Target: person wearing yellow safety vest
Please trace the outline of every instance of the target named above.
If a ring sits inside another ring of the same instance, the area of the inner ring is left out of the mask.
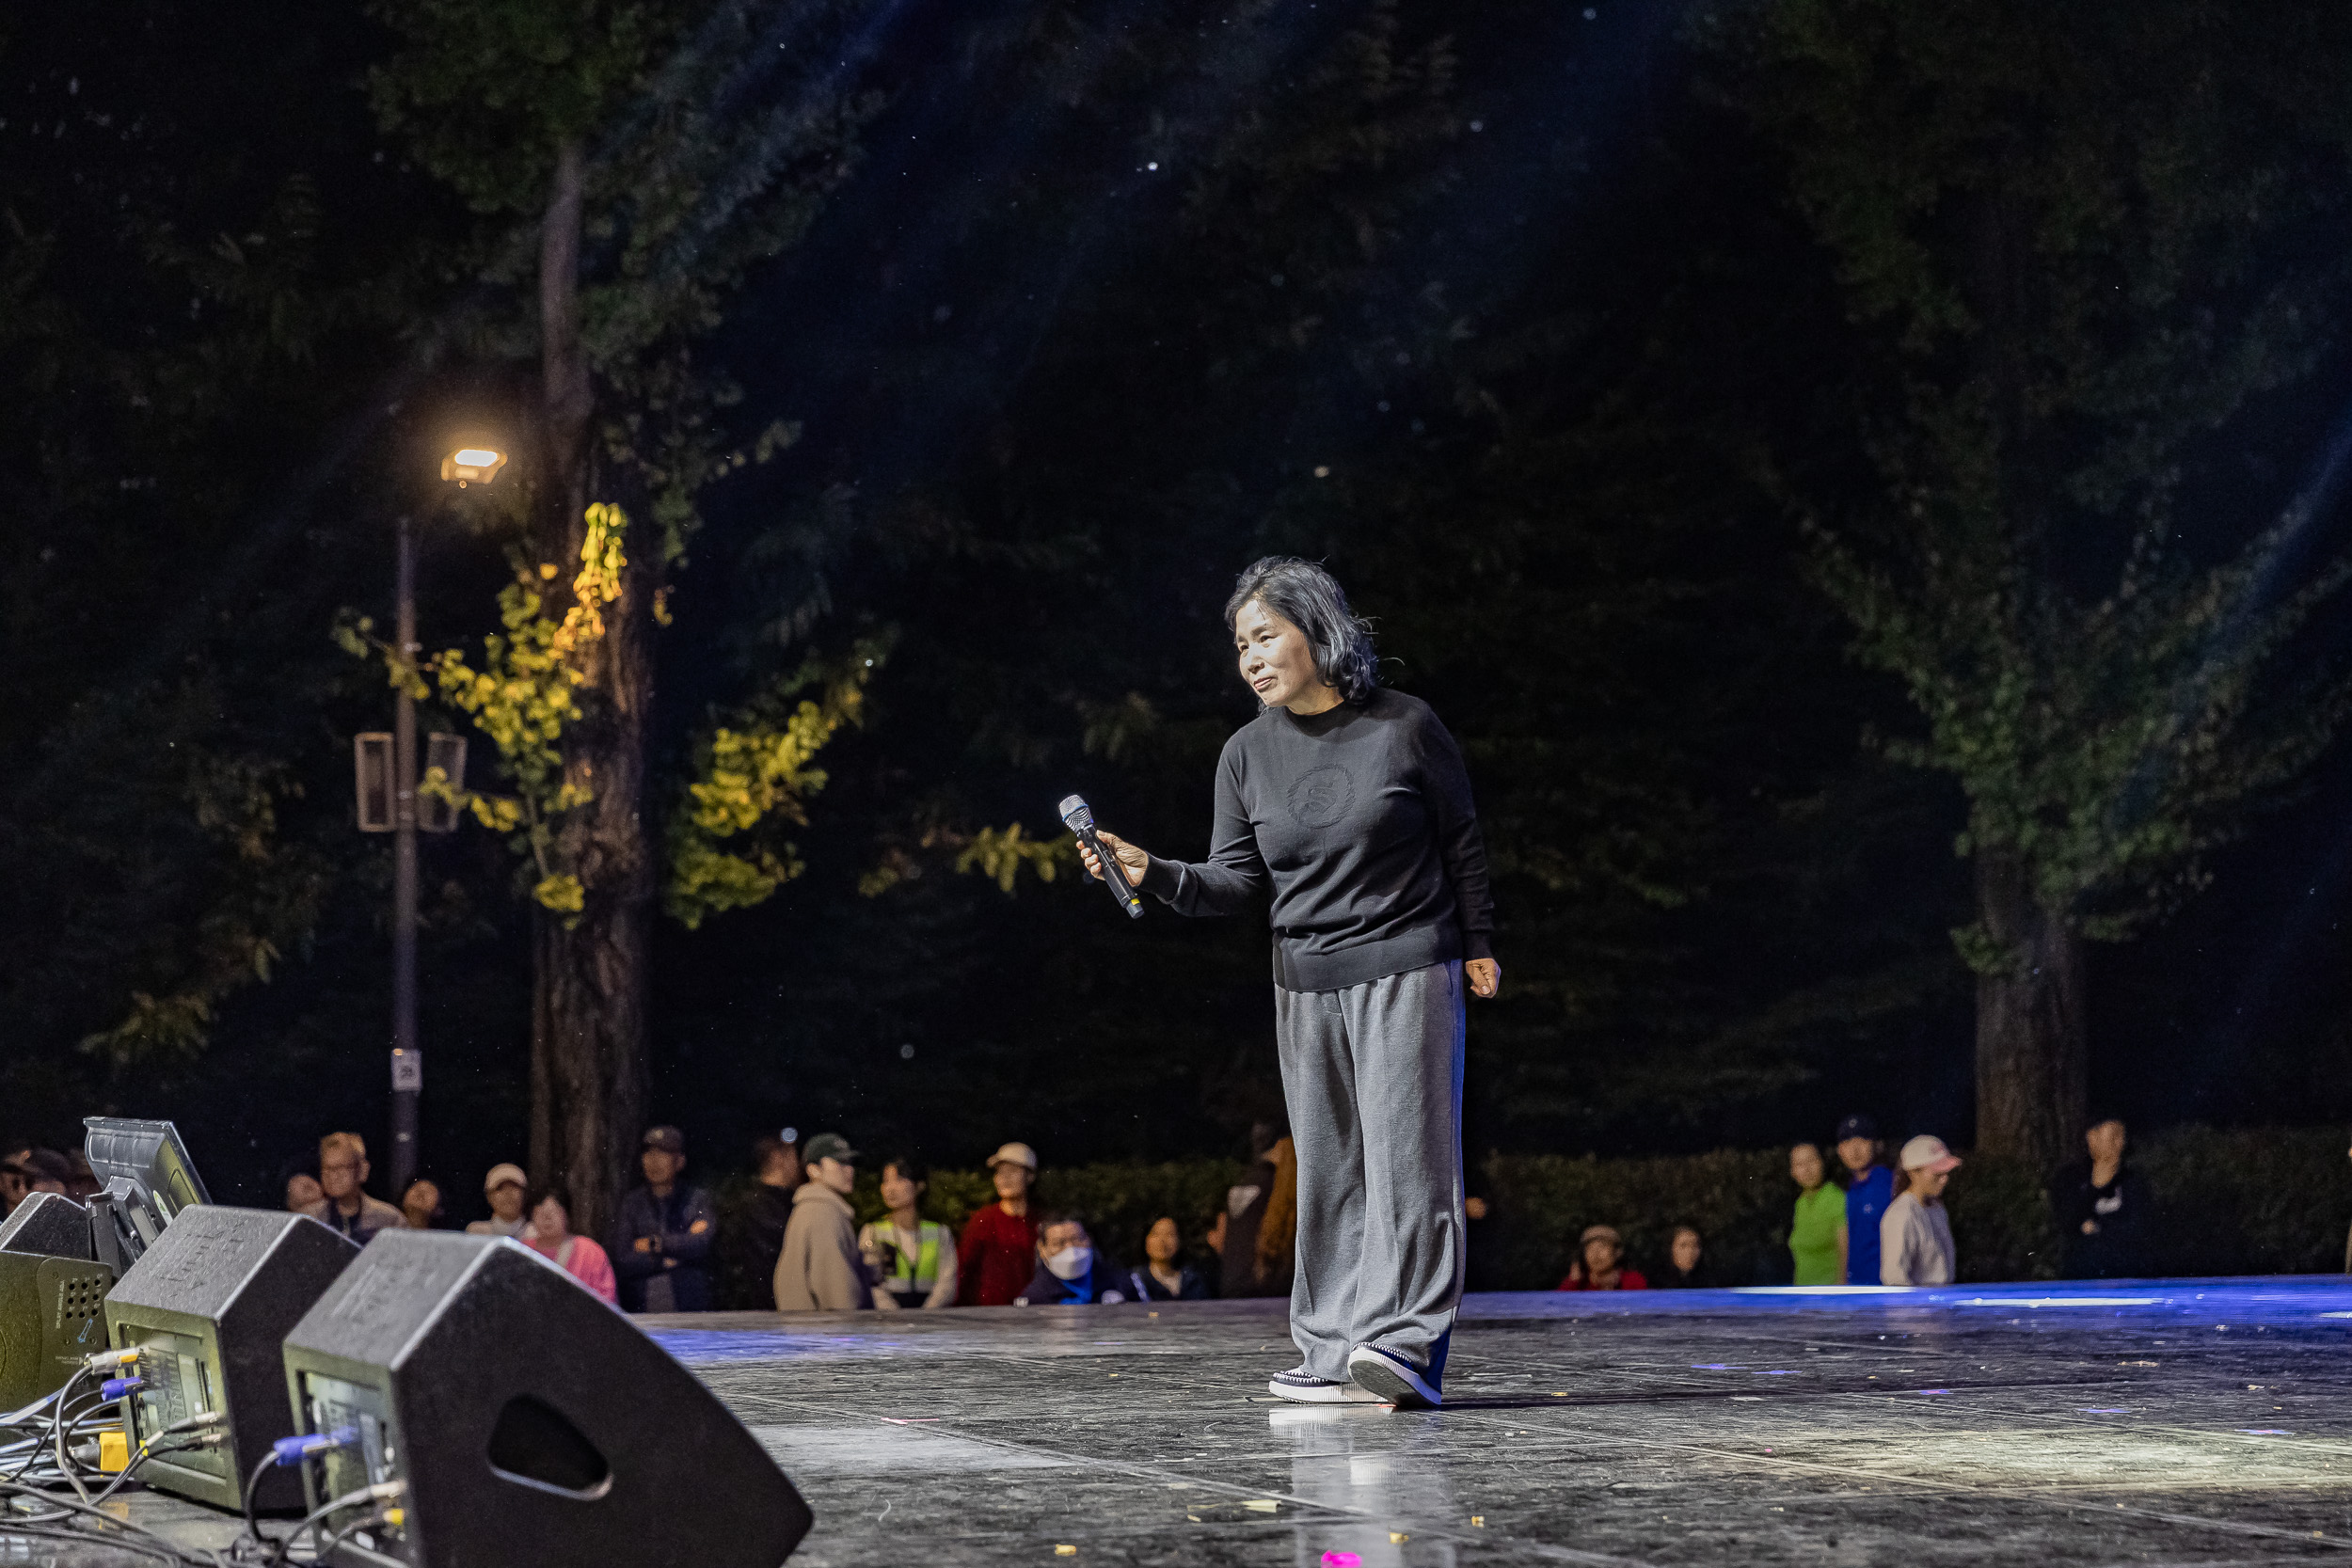
[[[884,1219],[864,1226],[858,1243],[874,1281],[874,1307],[882,1310],[941,1308],[957,1305],[958,1265],[955,1236],[945,1225],[920,1219],[917,1206],[927,1184],[925,1168],[906,1157],[892,1157],[882,1164],[880,1194],[889,1212]]]

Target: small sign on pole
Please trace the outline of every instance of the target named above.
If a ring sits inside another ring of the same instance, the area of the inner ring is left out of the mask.
[[[355,765],[358,827],[363,832],[395,832],[394,736],[387,732],[367,732],[355,736]]]
[[[453,832],[459,824],[459,803],[464,792],[467,741],[463,736],[436,732],[427,736],[426,761],[427,777],[437,769],[445,794],[420,786],[418,794],[418,826],[423,832],[440,833]]]

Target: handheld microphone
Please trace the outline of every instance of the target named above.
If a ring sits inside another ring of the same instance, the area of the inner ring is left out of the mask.
[[[1141,918],[1144,912],[1142,902],[1117,859],[1100,841],[1091,810],[1081,797],[1073,794],[1061,801],[1058,809],[1061,818],[1083,844],[1093,851],[1103,868],[1104,881],[1115,900],[1131,918]]]

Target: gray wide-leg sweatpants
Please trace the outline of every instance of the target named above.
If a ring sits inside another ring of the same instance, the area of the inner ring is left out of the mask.
[[[1347,1355],[1357,1344],[1375,1344],[1425,1370],[1441,1361],[1464,1285],[1464,1223],[1460,1130],[1464,1045],[1463,964],[1450,961],[1331,991],[1294,992],[1276,987],[1278,1046],[1298,1164],[1296,1265],[1291,1309],[1292,1331],[1309,1374],[1336,1382],[1348,1381]]]

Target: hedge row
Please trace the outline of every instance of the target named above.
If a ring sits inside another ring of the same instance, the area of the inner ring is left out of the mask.
[[[1790,1277],[1787,1240],[1795,1187],[1788,1176],[1786,1151],[1777,1150],[1613,1161],[1554,1156],[1494,1156],[1485,1165],[1496,1212],[1471,1244],[1475,1283],[1489,1289],[1535,1289],[1557,1283],[1585,1225],[1612,1223],[1625,1234],[1630,1258],[1647,1269],[1662,1261],[1676,1226],[1692,1224],[1706,1239],[1708,1264],[1723,1284],[1776,1283]],[[2352,1168],[2344,1133],[2333,1128],[2220,1130],[2191,1125],[2137,1141],[2128,1157],[2154,1199],[2155,1218],[2145,1234],[2147,1273],[2176,1275],[2333,1273],[2344,1267],[2347,1222],[2352,1222]],[[1947,1194],[1963,1281],[2061,1278],[2066,1259],[2048,1195],[2034,1173],[2012,1163],[1977,1156],[1956,1172]]]
[[[1706,1240],[1708,1267],[1720,1284],[1782,1283],[1791,1273],[1786,1243],[1795,1188],[1788,1176],[1786,1149],[1628,1159],[1495,1154],[1482,1167],[1491,1214],[1471,1227],[1471,1286],[1478,1289],[1544,1289],[1562,1277],[1584,1226],[1608,1222],[1624,1233],[1630,1260],[1647,1271],[1661,1265],[1676,1226],[1693,1225]],[[2220,1130],[2187,1126],[2135,1143],[2130,1163],[2147,1182],[2159,1212],[2150,1239],[2149,1273],[2175,1275],[2318,1273],[2342,1270],[2352,1207],[2352,1167],[2344,1135],[2333,1128]],[[1246,1168],[1239,1161],[1205,1160],[1154,1164],[1102,1164],[1044,1171],[1036,1193],[1041,1207],[1082,1215],[1102,1249],[1121,1261],[1138,1257],[1142,1233],[1159,1216],[1172,1213],[1196,1243]],[[1947,1192],[1963,1281],[2060,1278],[2065,1259],[2047,1194],[2032,1173],[2011,1163],[1969,1157]],[[985,1172],[934,1171],[924,1204],[927,1216],[957,1227],[994,1196]],[[854,1201],[862,1221],[881,1215],[877,1171],[863,1171]]]

